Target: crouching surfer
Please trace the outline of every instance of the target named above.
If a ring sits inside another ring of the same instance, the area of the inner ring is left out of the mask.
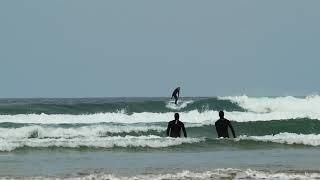
[[[175,99],[175,103],[177,106],[177,102],[180,95],[180,87],[179,87],[175,89],[172,94],[171,99],[174,98]]]

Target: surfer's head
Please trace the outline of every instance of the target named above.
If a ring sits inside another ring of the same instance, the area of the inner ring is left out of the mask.
[[[224,112],[223,111],[219,111],[219,116],[220,118],[224,118]]]
[[[179,113],[175,113],[174,116],[175,120],[179,120]]]

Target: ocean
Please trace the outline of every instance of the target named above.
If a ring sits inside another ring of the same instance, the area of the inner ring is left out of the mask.
[[[314,95],[305,97],[255,97],[241,96],[219,97],[198,97],[182,98],[177,106],[168,98],[82,98],[74,99],[70,98],[10,99],[0,99],[0,179],[107,179],[111,180],[128,179],[256,179],[320,179],[320,96]],[[225,111],[225,118],[231,120],[238,138],[223,139],[217,137],[214,125],[220,110]],[[185,125],[188,134],[188,138],[171,138],[165,136],[167,124],[173,117],[175,112],[180,112],[180,119]]]

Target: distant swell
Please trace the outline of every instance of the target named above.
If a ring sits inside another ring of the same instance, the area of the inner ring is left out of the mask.
[[[70,114],[74,115],[123,112],[129,115],[136,113],[141,113],[145,112],[154,113],[165,113],[179,111],[183,112],[196,111],[202,112],[207,111],[216,111],[223,110],[231,112],[246,112],[244,111],[259,113],[294,113],[303,114],[307,113],[312,114],[320,114],[320,96],[316,95],[303,97],[294,97],[290,96],[282,97],[258,97],[238,96],[203,98],[183,98],[179,100],[180,105],[175,106],[169,98],[94,98],[88,99],[84,98],[80,99],[0,99],[0,114],[5,115],[30,114]]]
[[[176,106],[169,98],[141,98],[143,99],[135,98],[97,98],[87,99],[82,99],[0,99],[0,114],[5,115],[30,114],[70,114],[74,115],[104,113],[111,113],[124,112],[128,114],[147,112],[158,113],[162,113],[180,111],[185,112],[195,110],[201,111],[208,110],[218,110],[222,109],[230,111],[243,111],[243,109],[236,104],[228,100],[220,100],[216,98],[205,98],[183,99],[179,100],[180,105]]]

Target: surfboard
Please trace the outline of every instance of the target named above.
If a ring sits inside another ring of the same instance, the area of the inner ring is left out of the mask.
[[[176,101],[170,101],[170,104],[172,104],[178,107],[182,105],[184,101],[180,100],[179,99],[176,105],[175,102]]]

